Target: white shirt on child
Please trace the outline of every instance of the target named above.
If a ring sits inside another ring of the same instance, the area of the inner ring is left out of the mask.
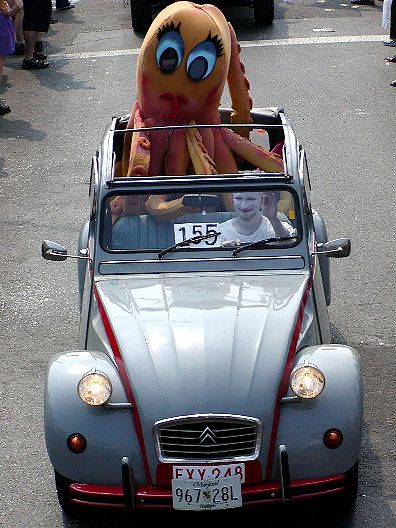
[[[250,235],[243,235],[237,232],[233,226],[233,219],[231,219],[218,225],[218,229],[221,233],[219,238],[220,242],[233,240],[238,240],[242,243],[250,243],[257,242],[264,239],[268,238],[272,238],[276,236],[273,228],[271,223],[268,218],[263,216],[261,223],[257,229]]]

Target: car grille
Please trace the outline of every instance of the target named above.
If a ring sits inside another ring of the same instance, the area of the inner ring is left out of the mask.
[[[256,458],[260,447],[261,437],[261,425],[258,419],[229,415],[195,415],[156,422],[155,432],[157,447],[160,460],[165,462],[176,461],[210,461],[243,459],[247,460]]]

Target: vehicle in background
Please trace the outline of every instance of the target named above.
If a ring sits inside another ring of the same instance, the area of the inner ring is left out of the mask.
[[[132,28],[138,33],[146,33],[153,20],[153,15],[172,2],[153,2],[150,0],[129,0],[132,23]],[[253,9],[253,14],[255,23],[260,26],[271,25],[274,19],[274,0],[231,0],[231,2],[226,1],[195,2],[198,3],[210,3],[222,9],[232,6],[246,6]]]

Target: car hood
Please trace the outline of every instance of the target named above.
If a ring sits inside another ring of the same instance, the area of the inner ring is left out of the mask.
[[[114,333],[139,411],[141,421],[151,427],[155,421],[171,417],[202,413],[234,414],[257,417],[262,420],[272,419],[275,398],[287,356],[300,305],[308,278],[306,274],[269,274],[239,275],[231,274],[211,275],[185,274],[178,276],[162,276],[106,279],[98,282],[96,288]]]

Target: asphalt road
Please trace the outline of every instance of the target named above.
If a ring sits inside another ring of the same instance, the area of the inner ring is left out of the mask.
[[[2,247],[0,262],[0,439],[0,526],[6,528],[97,528],[129,525],[121,519],[75,522],[63,516],[57,502],[52,472],[46,453],[43,430],[43,386],[47,360],[53,353],[78,347],[78,299],[75,262],[53,263],[40,259],[41,239],[53,239],[75,250],[80,225],[88,213],[88,186],[91,158],[111,117],[128,113],[134,101],[136,59],[142,36],[132,32],[128,6],[125,10],[121,0],[80,0],[74,10],[54,14],[60,22],[51,26],[45,40],[51,63],[49,70],[33,72],[20,70],[21,57],[7,59],[5,95],[13,113],[0,119],[0,228]],[[354,513],[348,519],[326,518],[321,509],[290,508],[261,513],[268,526],[378,528],[394,528],[396,507],[395,404],[394,391],[396,355],[394,255],[395,241],[395,89],[388,85],[396,76],[396,66],[383,60],[392,51],[381,43],[388,35],[381,27],[381,6],[352,8],[348,1],[276,1],[276,20],[271,28],[256,28],[250,8],[232,8],[224,11],[237,32],[255,107],[283,106],[307,151],[313,189],[313,203],[327,221],[329,237],[350,236],[353,250],[350,258],[331,261],[333,298],[330,313],[334,340],[354,346],[362,356],[365,390],[365,417],[361,459],[359,496]],[[230,102],[225,92],[224,106]]]

